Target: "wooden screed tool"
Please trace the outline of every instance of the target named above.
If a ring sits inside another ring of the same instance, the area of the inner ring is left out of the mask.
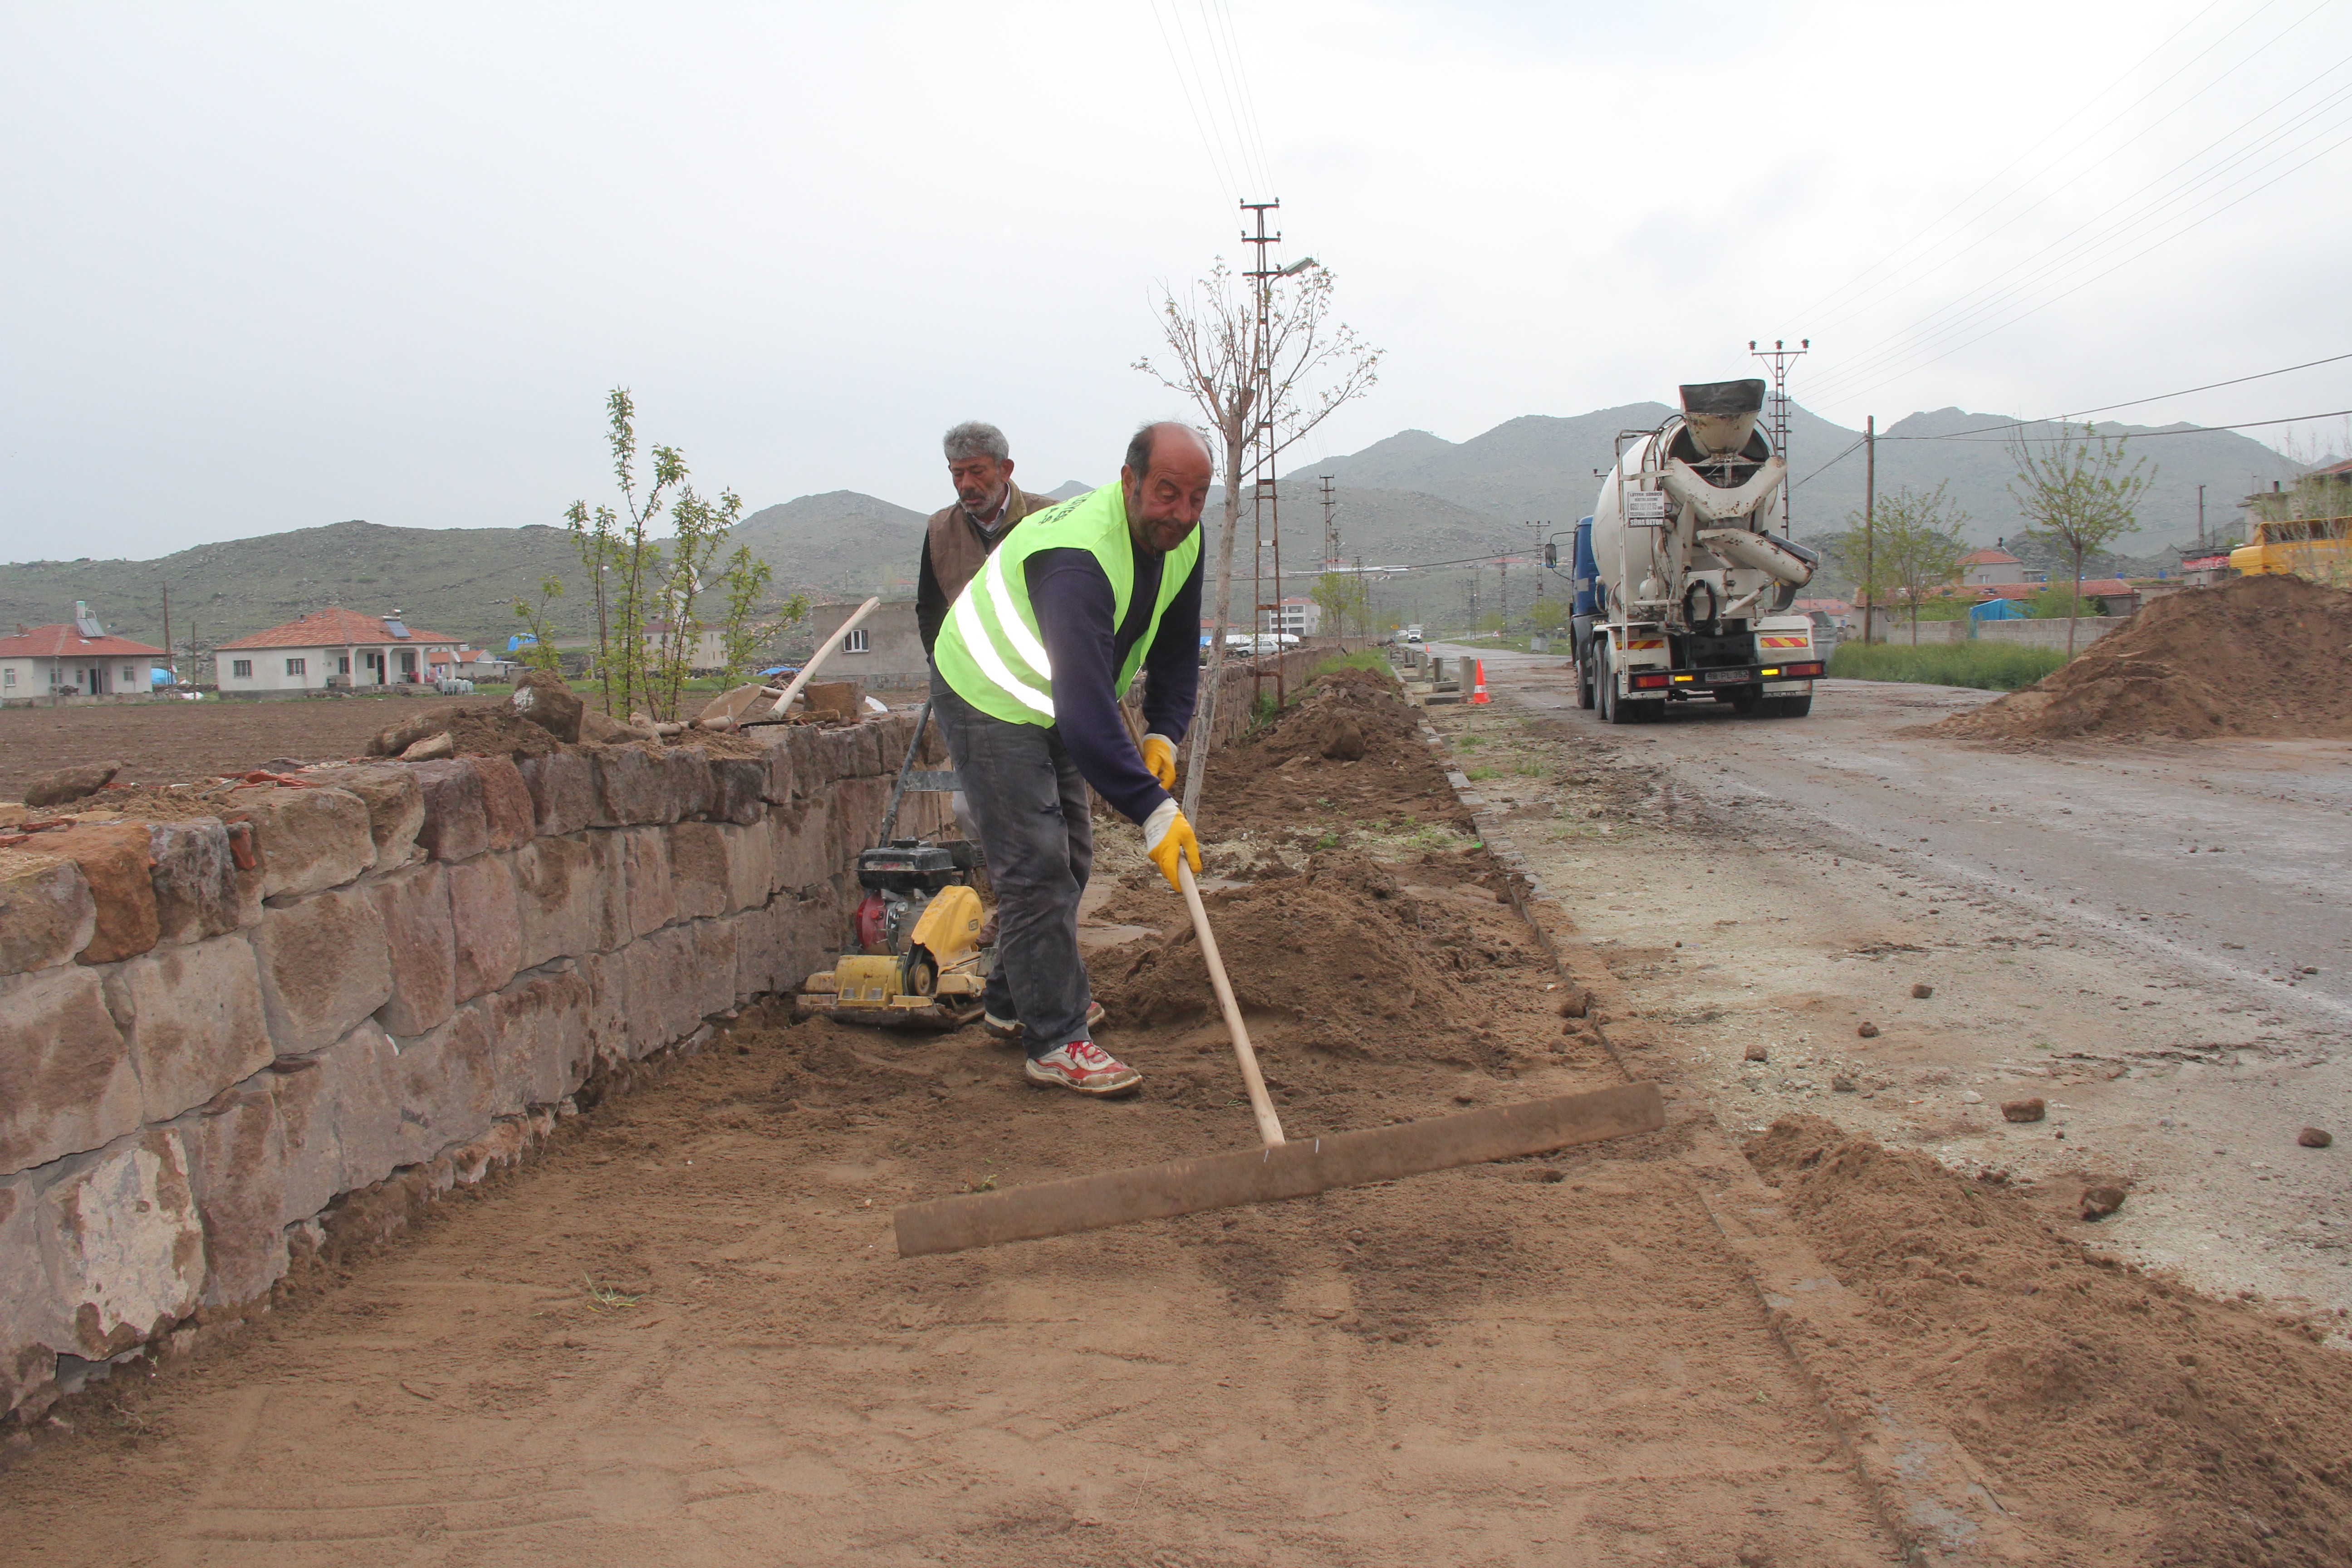
[[[893,1215],[898,1255],[911,1257],[1072,1233],[1145,1219],[1287,1198],[1655,1130],[1664,1124],[1663,1107],[1655,1084],[1645,1081],[1407,1123],[1286,1142],[1266,1089],[1190,868],[1179,859],[1179,880],[1247,1090],[1263,1146],[1260,1150],[1176,1161],[980,1194],[954,1196],[900,1207]]]

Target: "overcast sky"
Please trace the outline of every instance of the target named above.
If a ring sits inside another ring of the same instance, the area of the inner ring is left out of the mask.
[[[1813,339],[1790,384],[1797,399],[1850,425],[1932,406],[2055,415],[2350,352],[2352,6],[2340,0],[1978,1],[1975,5],[1395,5],[1125,0],[1064,5],[124,5],[0,4],[1,558],[136,555],[355,517],[422,528],[555,522],[574,496],[604,497],[603,395],[631,386],[647,437],[683,446],[700,482],[759,505],[842,488],[929,510],[947,500],[937,437],[963,416],[1000,422],[1036,485],[1109,479],[1134,420],[1186,410],[1129,364],[1155,346],[1154,290],[1240,257],[1238,198],[1278,195],[1286,259],[1312,253],[1336,271],[1343,316],[1388,354],[1379,386],[1296,455],[1302,463],[1415,426],[1463,440],[1510,417],[1671,397],[1676,382],[1748,374],[1749,338]],[[2129,410],[2136,422],[2262,420],[2352,407],[2352,361]],[[2296,436],[2341,448],[2342,419]]]

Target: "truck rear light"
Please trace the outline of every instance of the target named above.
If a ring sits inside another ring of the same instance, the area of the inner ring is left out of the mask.
[[[1632,678],[1631,684],[1633,689],[1655,689],[1667,687],[1669,683],[1669,677],[1664,673],[1653,675],[1636,675]]]
[[[1790,678],[1802,678],[1820,677],[1823,674],[1824,667],[1820,661],[1788,665],[1782,673]]]

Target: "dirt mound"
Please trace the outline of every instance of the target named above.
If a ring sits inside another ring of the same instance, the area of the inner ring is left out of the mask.
[[[1244,749],[1266,763],[1280,764],[1298,758],[1337,761],[1386,761],[1400,754],[1413,755],[1423,751],[1414,710],[1405,701],[1395,684],[1364,670],[1342,669],[1320,678],[1264,732],[1244,742]]]
[[[1278,878],[1211,894],[1205,901],[1234,990],[1246,1016],[1267,1019],[1276,1039],[1328,1052],[1378,1060],[1432,1054],[1469,1058],[1494,1011],[1478,992],[1477,973],[1525,956],[1486,937],[1439,901],[1407,895],[1387,868],[1361,854],[1337,852],[1316,856],[1305,875]],[[1122,1027],[1185,1023],[1215,1016],[1216,1003],[1197,942],[1188,922],[1161,937],[1131,944],[1094,966],[1095,991]]]
[[[2220,587],[2186,589],[2149,605],[2122,629],[2099,639],[2072,662],[2035,684],[1929,727],[1937,732],[1984,738],[2043,740],[2148,736],[2196,739],[2221,736],[2290,738],[2352,736],[2352,594],[2286,575],[2241,578]]]
[[[1866,1303],[1888,1365],[1909,1368],[1920,1394],[1950,1411],[1956,1434],[2034,1514],[2061,1524],[2136,1515],[2161,1521],[2157,1535],[2084,1560],[2141,1563],[2341,1563],[2352,1522],[2352,1359],[2318,1347],[2296,1329],[2100,1258],[2044,1226],[2018,1194],[1967,1180],[1923,1155],[1889,1150],[1814,1116],[1785,1117],[1746,1148],[1837,1276]]]

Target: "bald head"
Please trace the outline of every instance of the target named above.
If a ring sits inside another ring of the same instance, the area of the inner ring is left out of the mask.
[[[1145,425],[1130,441],[1121,479],[1130,534],[1139,548],[1162,555],[1177,547],[1197,527],[1212,477],[1212,458],[1205,440],[1192,427],[1172,421]]]

